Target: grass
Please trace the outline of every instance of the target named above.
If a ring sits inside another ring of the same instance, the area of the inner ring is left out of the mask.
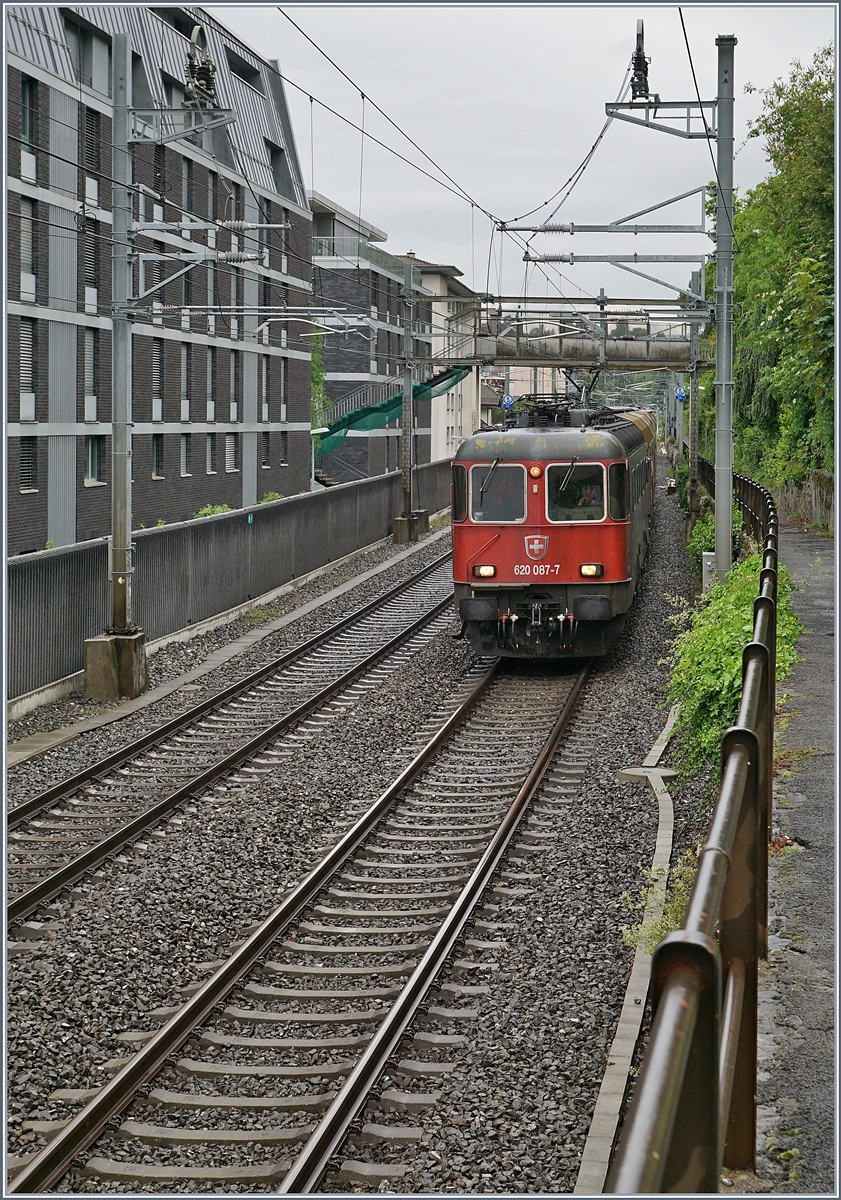
[[[657,919],[646,918],[645,913],[649,900],[658,889],[659,880],[648,870],[644,875],[648,882],[639,900],[635,901],[626,893],[622,897],[621,903],[629,911],[638,915],[638,921],[630,925],[620,927],[623,939],[631,949],[641,948],[650,955],[662,939],[669,933],[679,929],[682,925],[697,872],[698,861],[694,850],[687,850],[676,862],[669,872],[662,915]]]

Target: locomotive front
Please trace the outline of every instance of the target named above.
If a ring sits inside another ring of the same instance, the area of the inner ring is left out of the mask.
[[[612,428],[580,427],[516,428],[478,433],[463,443],[454,459],[452,494],[454,598],[468,640],[480,655],[556,658],[605,654],[622,632],[647,547],[649,505],[645,502],[651,473],[650,442],[635,424],[621,419]]]

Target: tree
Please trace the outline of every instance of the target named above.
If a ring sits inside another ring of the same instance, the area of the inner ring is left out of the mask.
[[[312,338],[311,357],[311,423],[313,429],[323,428],[326,424],[332,406],[327,396],[325,384],[325,374],[322,355],[323,335],[319,334]],[[320,436],[314,435],[314,449],[316,456],[319,452]]]
[[[834,178],[834,65],[830,46],[820,49],[806,67],[795,61],[788,79],[775,81],[764,93],[763,111],[750,128],[749,137],[761,137],[773,172],[735,205],[734,225],[738,250],[735,262],[734,347],[734,420],[737,468],[773,486],[803,480],[816,468],[833,469],[834,296],[833,247]]]

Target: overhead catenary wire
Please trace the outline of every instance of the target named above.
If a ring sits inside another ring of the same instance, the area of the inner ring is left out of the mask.
[[[491,221],[498,225],[506,224],[477,201],[451,176],[407,134],[404,129],[377,105],[367,97],[370,104],[432,165],[458,190],[455,194],[459,195],[483,212]],[[354,89],[362,94],[362,89],[335,61],[332,57],[293,20],[281,7],[277,6],[278,10],[301,34],[338,72]],[[583,162],[555,194],[546,203],[550,203],[552,199],[571,183],[577,182],[577,178],[587,166],[604,136],[613,118],[608,118],[596,141]],[[450,191],[454,190],[441,181],[436,179],[423,169],[377,139],[372,137],[373,141],[382,146],[397,157]],[[630,63],[626,70],[625,77],[618,93],[620,98],[627,89],[631,68]],[[347,118],[342,116],[321,101],[317,101],[324,107],[355,128],[360,129]],[[283,80],[303,93],[304,89],[277,71]],[[519,238],[513,239],[523,248],[528,248]],[[555,271],[560,278],[567,279],[560,271]],[[511,231],[506,231],[506,236],[512,236]],[[543,205],[532,211],[538,211]],[[518,220],[523,218],[518,217],[511,220]],[[541,270],[541,274],[545,276],[545,272]],[[571,283],[571,279],[565,281]]]

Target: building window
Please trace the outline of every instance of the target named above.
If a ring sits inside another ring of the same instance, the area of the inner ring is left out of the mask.
[[[191,434],[181,434],[180,443],[180,472],[182,477],[186,477],[191,475]]]
[[[19,442],[19,487],[21,492],[38,491],[37,469],[37,437],[20,437]]]
[[[217,175],[213,172],[208,172],[208,191],[207,200],[208,212],[207,214],[209,219],[214,219],[217,215],[218,179]]]
[[[111,85],[111,50],[110,41],[105,37],[79,25],[65,17],[64,22],[65,36],[76,80],[103,95],[110,95]]]
[[[229,433],[225,435],[225,468],[226,472],[236,472],[238,469],[238,435],[234,433]]]
[[[280,421],[287,421],[288,387],[288,363],[286,359],[282,358],[279,363],[280,369],[280,386],[281,410]]]
[[[217,470],[217,438],[215,433],[208,433],[206,439],[206,474],[215,474]]]
[[[193,207],[193,164],[191,159],[183,157],[182,160],[182,198],[181,196],[182,209],[191,214]]]
[[[164,145],[160,144],[155,144],[153,154],[153,181],[152,186],[154,191],[163,198],[166,188],[166,149]]]
[[[265,355],[260,357],[260,368],[259,383],[261,410],[261,419],[264,423],[269,421],[270,365],[270,360],[269,356]]]
[[[288,465],[288,431],[281,431],[280,436],[280,449],[281,465]]]
[[[98,264],[99,252],[98,221],[87,217],[84,227],[83,245],[84,261],[84,282],[86,288],[97,288],[98,282]]]
[[[21,141],[23,149],[33,154],[36,147],[37,99],[37,82],[30,77],[22,76],[21,81]]]
[[[104,436],[87,436],[85,440],[85,470],[84,481],[87,486],[103,482],[104,468]]]
[[[239,418],[239,404],[241,373],[241,351],[232,350],[230,356],[230,390],[229,421],[236,422]]]
[[[154,338],[152,342],[152,421],[163,421],[164,353],[164,339]]]
[[[35,239],[34,234],[36,206],[34,201],[26,197],[21,197],[20,202],[20,300],[25,301],[35,301]]]
[[[189,385],[191,358],[191,346],[182,343],[180,350],[180,418],[182,422],[190,420]]]
[[[95,108],[85,107],[84,134],[84,164],[86,172],[91,175],[98,175],[100,168],[100,113]]]
[[[97,422],[97,384],[98,342],[98,329],[85,328],[83,342],[84,390],[84,418],[86,422]]]
[[[19,330],[19,376],[20,398],[20,421],[35,421],[35,321],[29,318],[21,318]]]
[[[270,434],[267,432],[263,432],[261,439],[262,452],[261,455],[261,468],[270,468]]]
[[[206,365],[206,420],[215,422],[215,403],[217,372],[216,348],[208,346]]]
[[[237,268],[233,267],[230,273],[230,301],[232,312],[230,319],[230,337],[233,339],[238,337],[238,317],[235,311],[239,303],[238,294],[238,273]],[[235,245],[233,236],[232,238],[232,246]]]
[[[164,478],[164,436],[161,434],[152,434],[152,478]]]

